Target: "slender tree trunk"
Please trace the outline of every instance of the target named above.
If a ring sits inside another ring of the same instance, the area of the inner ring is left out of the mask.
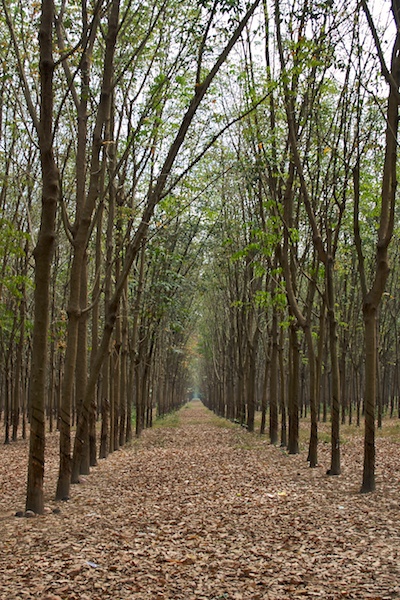
[[[376,338],[377,339],[376,346],[376,380],[377,378],[376,387],[376,393],[377,415],[377,425],[378,429],[382,428],[383,405],[384,399],[383,395],[384,393],[384,388],[381,381],[381,367],[379,353],[378,349],[379,345],[379,317],[377,313],[376,323],[377,327]]]
[[[377,383],[376,378],[376,355],[377,351],[376,336],[376,312],[372,307],[369,311],[364,310],[364,322],[366,347],[365,362],[365,394],[364,401],[365,419],[364,452],[363,480],[361,492],[370,492],[375,490],[375,403]]]
[[[110,370],[110,360],[108,355],[104,362],[102,370],[101,402],[101,428],[100,441],[99,458],[107,458],[109,451],[109,432],[110,410],[109,394],[110,388],[110,380],[109,376]],[[95,392],[95,386],[93,388]]]
[[[296,326],[291,325],[289,330],[290,334],[290,354],[291,358],[289,388],[289,433],[288,454],[297,454],[299,451],[299,366],[300,362],[299,353],[299,345]]]
[[[138,384],[137,374],[138,330],[140,309],[144,285],[145,254],[146,244],[144,239],[139,258],[139,269],[136,295],[133,310],[133,320],[130,344],[130,389],[128,393],[127,424],[126,428],[127,434],[127,441],[132,440],[132,408],[134,395]]]
[[[12,434],[12,440],[16,442],[20,418],[21,394],[23,382],[22,377],[22,368],[24,348],[25,338],[25,309],[26,305],[25,292],[25,286],[22,292],[22,297],[19,308],[19,334],[16,352],[16,360],[14,376],[13,397],[13,408],[12,423],[13,427]]]
[[[102,417],[100,450],[99,457],[106,458],[110,452],[113,436],[113,424],[114,414],[110,373],[112,373],[111,367],[112,361],[111,356],[112,352],[110,343],[107,349],[107,354],[104,361],[103,372],[101,412]],[[115,207],[113,194],[109,194],[108,199],[107,234],[106,235],[105,282],[104,305],[105,313],[107,313],[110,303],[112,281],[111,283],[113,252],[113,228]],[[92,358],[92,370],[95,360],[95,355]]]
[[[49,361],[49,372],[48,395],[48,405],[47,410],[49,422],[49,432],[52,433],[54,428],[55,399],[56,386],[56,382],[55,345],[55,339],[52,339],[50,344]],[[54,338],[54,332],[51,332],[51,337]]]
[[[92,302],[93,302],[91,333],[91,343],[90,368],[93,369],[93,362],[97,351],[98,343],[99,300],[100,292],[100,284],[101,254],[102,231],[103,215],[103,205],[101,205],[98,218],[96,232],[95,268],[95,282],[93,288]],[[98,391],[99,386],[93,389],[93,394],[90,403],[91,407],[89,421],[89,446],[90,466],[95,466],[97,463],[97,443],[96,428],[97,406]]]
[[[135,433],[137,437],[140,437],[142,431],[144,426],[143,417],[143,408],[144,396],[142,370],[142,364],[140,358],[140,353],[139,351],[135,372],[135,382],[136,380],[135,389],[136,394],[135,398],[136,420],[136,424]]]
[[[27,407],[28,385],[28,381],[29,361],[29,356],[30,352],[27,352],[28,356],[26,356],[23,370],[22,383],[22,393],[21,391],[22,398],[21,402],[22,418],[22,439],[26,440],[27,424]]]
[[[264,435],[265,433],[268,402],[268,394],[270,366],[270,360],[268,356],[265,356],[264,375],[263,381],[262,398],[261,408],[262,414],[261,416],[260,435]]]
[[[88,336],[87,321],[88,317],[87,312],[82,312],[79,322],[78,330],[77,353],[77,358],[75,374],[76,386],[76,406],[78,418],[79,418],[83,401],[85,395],[88,367],[88,358],[87,354],[88,348]],[[84,259],[84,264],[82,265],[81,278],[80,302],[81,310],[85,311],[88,303],[88,274],[87,255],[85,252]],[[84,451],[80,470],[82,474],[88,474],[90,467],[90,459],[89,434],[84,441]]]
[[[286,400],[286,373],[284,355],[284,332],[282,326],[280,332],[279,357],[280,388],[280,399],[281,421],[281,438],[280,447],[287,447],[287,433]]]
[[[329,475],[340,475],[341,471],[340,460],[340,378],[338,352],[337,325],[334,310],[333,268],[333,259],[328,258],[326,269],[327,309],[329,329],[329,345],[331,361],[332,388],[331,405],[331,465],[329,471]]]
[[[75,373],[77,357],[79,322],[81,313],[80,304],[81,270],[82,263],[85,255],[85,247],[81,245],[76,247],[72,263],[70,281],[70,295],[68,313],[67,338],[67,343],[64,367],[64,375],[62,387],[60,413],[59,418],[60,440],[60,451],[59,472],[56,493],[56,499],[59,500],[69,498],[71,473],[71,417],[73,393],[74,393]]]
[[[119,14],[119,0],[113,0],[109,14],[101,98],[98,110],[93,137],[90,184],[87,198],[77,221],[74,239],[74,251],[70,279],[70,294],[68,310],[67,345],[65,363],[65,372],[62,395],[60,431],[60,465],[56,496],[57,500],[69,496],[72,469],[71,460],[71,439],[70,435],[71,421],[71,410],[74,376],[77,357],[79,320],[81,316],[80,298],[81,294],[82,269],[86,253],[87,239],[97,198],[102,171],[101,164],[101,155],[104,146],[103,129],[110,117],[113,71],[113,63],[117,37]],[[81,430],[79,441],[83,448],[88,437],[87,432],[88,423],[86,423],[85,431]],[[78,482],[80,465],[74,464],[75,469],[74,482]],[[86,419],[90,411],[90,407],[85,412]],[[82,455],[78,461],[81,463]],[[77,428],[79,431],[79,419]]]
[[[119,446],[120,409],[121,393],[121,347],[122,343],[121,338],[121,325],[120,302],[117,309],[117,316],[115,326],[114,343],[112,357],[113,370],[112,371],[113,390],[112,395],[113,402],[112,407],[112,414],[111,416],[113,425],[110,436],[111,446],[113,451],[118,450]],[[122,241],[120,237],[120,231],[117,231],[117,237],[115,267],[115,277],[118,281],[120,274],[120,269],[121,263],[120,258],[122,251]],[[126,290],[126,281],[124,288]]]
[[[121,348],[120,327],[120,319],[118,314],[115,328],[116,336],[113,352],[113,358],[112,362],[113,366],[112,371],[113,374],[112,379],[113,390],[112,395],[114,412],[112,416],[113,420],[113,428],[111,433],[112,441],[112,450],[115,451],[119,449],[119,431],[120,409],[120,395],[121,373],[121,367],[120,360],[121,356],[120,352]]]
[[[59,173],[54,159],[52,146],[53,138],[53,86],[54,64],[52,52],[52,30],[54,19],[54,9],[53,0],[42,0],[42,10],[39,37],[40,48],[41,108],[39,130],[39,141],[42,177],[42,200],[41,221],[37,244],[34,251],[35,268],[34,316],[32,360],[30,379],[30,399],[31,421],[26,506],[26,510],[30,510],[41,515],[44,509],[43,487],[45,442],[45,396],[48,359],[47,353],[48,343],[51,267],[55,244],[56,211],[59,194]]]
[[[10,444],[10,437],[11,415],[11,372],[11,352],[9,352],[8,359],[5,366],[5,391],[4,396],[5,396],[4,419],[4,444],[6,445]]]
[[[270,394],[269,396],[270,400],[269,405],[270,409],[269,418],[269,431],[271,444],[275,445],[278,441],[278,348],[279,344],[278,335],[279,335],[278,328],[278,320],[276,307],[273,308],[272,323],[272,335],[271,333],[272,340],[271,351],[270,374]]]
[[[316,373],[316,360],[314,350],[311,328],[306,328],[305,332],[308,352],[309,372],[309,379],[310,391],[309,395],[310,401],[311,425],[310,430],[310,435],[308,455],[308,460],[312,469],[318,465],[318,426],[317,403],[317,393],[316,384],[317,380]]]
[[[359,270],[363,295],[363,311],[366,351],[365,360],[365,392],[364,396],[365,420],[364,455],[363,477],[361,492],[370,492],[375,490],[375,413],[377,389],[377,318],[379,306],[384,292],[389,272],[388,255],[388,248],[393,235],[395,218],[397,180],[397,158],[399,107],[398,97],[400,84],[400,13],[398,3],[392,1],[392,12],[397,31],[392,51],[390,74],[387,68],[383,69],[389,85],[389,95],[387,107],[387,120],[385,146],[385,153],[380,204],[380,216],[376,250],[376,267],[372,284],[368,291],[367,286],[359,224],[359,170],[360,166],[358,162],[353,172],[354,194],[354,230],[359,262]],[[363,1],[362,6],[373,34],[372,18],[367,3]]]
[[[120,359],[121,363],[120,376],[121,380],[120,385],[120,415],[119,438],[119,445],[123,446],[125,443],[126,436],[125,432],[127,407],[127,377],[128,355],[128,320],[127,297],[127,283],[125,289],[122,299],[122,313],[121,317],[122,321],[121,334],[121,344]]]
[[[128,384],[127,397],[126,422],[125,432],[125,442],[130,443],[132,439],[133,435],[132,420],[133,419],[132,410],[133,403],[132,402],[133,397],[134,381],[134,370],[132,361],[129,366]],[[164,384],[163,379],[159,379],[160,395],[160,407],[161,405],[161,395],[164,388]]]
[[[254,432],[255,412],[256,377],[256,343],[252,342],[249,352],[249,366],[247,376],[247,425],[249,432]]]
[[[227,411],[227,415],[230,420],[234,420],[235,416],[234,388],[234,377],[233,373],[234,355],[233,344],[232,337],[230,337],[229,342],[227,356],[227,364],[226,366],[227,370],[226,379],[227,377],[226,386],[226,393]]]

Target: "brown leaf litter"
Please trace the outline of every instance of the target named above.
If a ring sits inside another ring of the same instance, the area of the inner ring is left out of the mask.
[[[16,511],[24,509],[27,445],[23,440],[0,448],[0,600],[87,600],[163,599],[168,600],[278,600],[308,598],[329,600],[348,599],[386,600],[400,597],[399,443],[383,439],[378,441],[378,472],[377,491],[372,494],[359,495],[362,458],[362,444],[359,437],[342,446],[343,475],[329,478],[325,473],[329,465],[329,445],[321,443],[319,451],[321,467],[309,470],[304,454],[289,456],[279,448],[269,445],[268,440],[234,426],[227,427],[196,401],[180,411],[179,427],[162,427],[144,432],[140,440],[116,452],[97,466],[81,485],[73,486],[70,502],[53,502],[57,470],[57,434],[48,435],[45,492],[49,514],[29,519],[14,517]],[[50,511],[56,506],[61,510],[57,515]]]

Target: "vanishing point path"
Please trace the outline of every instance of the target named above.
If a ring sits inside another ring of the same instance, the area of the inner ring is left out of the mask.
[[[380,484],[384,491],[369,495],[358,495],[359,466],[347,467],[346,462],[358,463],[350,443],[343,456],[345,475],[337,478],[326,477],[327,443],[320,450],[322,467],[312,470],[307,467],[305,450],[299,456],[289,456],[280,449],[269,445],[267,440],[217,418],[195,400],[164,425],[145,432],[140,440],[102,460],[81,485],[73,486],[70,502],[56,504],[52,500],[54,480],[46,483],[49,509],[60,511],[29,519],[15,517],[14,512],[23,508],[25,442],[2,449],[0,480],[0,599],[86,600],[125,599],[212,600],[322,598],[326,599],[359,598],[383,599],[400,598],[400,541],[399,486],[390,487],[382,475]],[[56,477],[56,461],[47,468],[48,477]],[[18,468],[14,465],[17,451],[21,454]]]

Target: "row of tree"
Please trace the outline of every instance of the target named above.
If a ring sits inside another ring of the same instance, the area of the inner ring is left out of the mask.
[[[217,412],[254,428],[255,409],[261,407],[264,432],[268,413],[271,443],[278,441],[278,412],[285,444],[287,410],[289,452],[298,452],[299,406],[311,411],[310,465],[317,464],[317,422],[332,410],[332,475],[340,472],[339,420],[354,409],[366,415],[366,454],[363,490],[374,488],[374,429],[376,396],[380,411],[398,409],[397,271],[387,272],[388,250],[395,226],[396,149],[399,76],[398,37],[394,36],[391,64],[387,67],[382,37],[365,2],[356,6],[320,1],[243,3],[235,0],[204,0],[195,6],[183,0],[83,0],[71,2],[48,0],[26,6],[14,0],[3,0],[0,21],[0,107],[1,257],[0,281],[1,403],[7,443],[17,439],[20,424],[25,437],[29,419],[30,443],[26,508],[42,513],[46,425],[60,429],[60,465],[56,498],[68,498],[71,484],[107,453],[120,447],[152,422],[155,406],[160,416],[184,403],[190,386],[200,385],[207,404]],[[379,71],[384,73],[390,97],[385,99]],[[398,11],[393,3],[391,20],[399,25]]]
[[[187,359],[183,351],[191,318],[192,282],[185,276],[197,263],[202,249],[198,214],[185,206],[201,189],[184,182],[184,175],[196,165],[210,140],[201,135],[208,116],[198,109],[254,12],[258,1],[244,9],[237,3],[221,2],[193,4],[180,1],[83,0],[76,2],[45,0],[31,5],[4,0],[0,26],[3,70],[1,93],[2,184],[1,199],[5,228],[4,277],[3,380],[6,440],[17,435],[20,408],[24,413],[29,399],[30,443],[26,508],[40,514],[43,510],[46,410],[51,419],[55,410],[60,434],[60,465],[56,498],[68,498],[71,484],[97,460],[94,446],[96,415],[102,412],[101,457],[131,437],[131,406],[135,405],[137,433],[152,420],[152,406],[156,399],[161,415],[186,399],[188,370]],[[76,421],[76,436],[72,439],[73,417]]]
[[[351,16],[343,5],[327,3],[295,3],[289,8],[276,1],[271,8],[265,3],[265,67],[261,74],[253,46],[244,47],[245,67],[241,88],[243,106],[249,106],[251,98],[268,96],[231,134],[231,146],[223,148],[220,160],[232,169],[220,183],[217,202],[222,205],[221,230],[216,237],[204,308],[207,317],[203,334],[203,384],[207,405],[221,415],[240,421],[253,431],[256,408],[262,411],[261,433],[265,431],[268,405],[270,442],[278,442],[279,410],[281,414],[281,441],[291,453],[298,453],[300,404],[309,406],[311,421],[308,459],[311,467],[318,464],[318,419],[331,411],[331,475],[341,474],[339,423],[356,410],[358,424],[361,411],[365,417],[363,492],[375,490],[375,420],[377,407],[379,425],[384,410],[399,411],[397,315],[398,281],[396,258],[398,251],[398,213],[396,209],[397,143],[400,72],[399,37],[394,32],[390,64],[386,64],[385,51],[367,3],[363,1]],[[391,17],[398,31],[400,7],[393,1]],[[388,89],[387,99],[377,79],[379,68],[385,76]],[[389,247],[391,243],[393,269],[389,272]]]

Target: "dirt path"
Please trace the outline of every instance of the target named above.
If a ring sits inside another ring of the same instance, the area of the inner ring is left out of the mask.
[[[157,599],[177,600],[338,598],[400,598],[400,529],[398,453],[380,478],[379,491],[372,495],[358,495],[360,455],[349,445],[343,450],[344,475],[335,479],[325,476],[328,449],[321,447],[321,468],[309,470],[304,455],[291,456],[236,427],[227,427],[197,402],[179,412],[179,427],[159,428],[145,432],[143,439],[130,448],[121,450],[100,463],[82,485],[74,486],[70,502],[57,505],[62,512],[29,519],[9,516],[23,507],[26,445],[22,442],[1,450],[0,493],[0,600],[40,598],[44,600]],[[50,460],[49,508],[55,507],[50,490],[57,469]],[[389,454],[387,445],[379,452]],[[14,464],[19,451],[20,461]]]

